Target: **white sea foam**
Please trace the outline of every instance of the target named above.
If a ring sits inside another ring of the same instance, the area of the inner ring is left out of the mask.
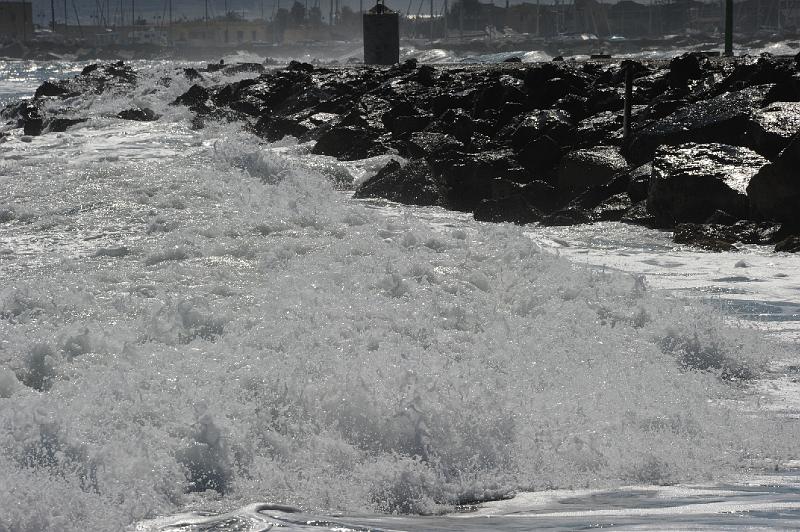
[[[2,224],[0,312],[0,450],[0,530],[112,530],[146,518],[194,509],[227,510],[261,500],[317,512],[440,513],[462,502],[502,497],[521,490],[654,485],[727,479],[796,458],[797,422],[770,414],[771,397],[745,380],[765,375],[771,360],[793,356],[755,331],[730,325],[704,301],[680,299],[649,289],[636,277],[576,264],[547,251],[519,227],[475,223],[444,211],[355,202],[335,190],[339,166],[323,158],[308,164],[300,146],[266,146],[234,124],[215,124],[192,132],[187,109],[167,105],[190,84],[179,76],[168,87],[156,81],[173,70],[169,64],[144,68],[142,85],[130,94],[103,95],[70,102],[93,119],[68,133],[5,142],[0,202],[10,213]],[[110,116],[134,104],[146,104],[164,116],[156,123],[134,124]]]

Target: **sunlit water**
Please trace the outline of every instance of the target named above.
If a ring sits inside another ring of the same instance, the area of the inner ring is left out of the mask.
[[[0,515],[0,530],[211,530],[322,529],[527,530],[534,528],[792,528],[800,525],[798,356],[797,257],[751,247],[734,254],[709,254],[672,245],[668,234],[616,224],[549,229],[476,223],[463,214],[352,199],[331,184],[347,176],[359,181],[385,163],[389,156],[348,164],[308,154],[309,147],[288,142],[268,145],[233,124],[215,124],[191,131],[189,110],[167,105],[191,85],[179,74],[168,88],[155,81],[175,70],[169,63],[140,63],[140,84],[131,92],[93,96],[63,102],[92,119],[62,132],[29,139],[16,130],[0,147]],[[49,72],[74,72],[82,65],[4,65],[17,84],[0,97],[28,95]],[[124,122],[112,116],[134,105],[150,107],[163,116],[155,123]]]

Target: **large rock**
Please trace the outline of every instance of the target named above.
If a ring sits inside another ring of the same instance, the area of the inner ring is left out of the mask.
[[[496,199],[485,199],[476,207],[473,215],[475,220],[491,222],[509,222],[522,225],[538,221],[542,218],[543,214],[529,203],[522,194],[516,194]]]
[[[789,143],[794,135],[800,131],[800,102],[775,102],[762,109],[755,111],[751,119],[752,123],[750,128],[754,149],[769,159],[773,161]]]
[[[374,131],[367,128],[362,128],[354,126],[335,126],[320,136],[311,153],[333,156],[341,160],[358,160],[386,153],[386,147],[379,142]]]
[[[753,146],[752,137],[749,132],[752,113],[772,101],[774,85],[761,85],[739,91],[726,93],[711,99],[688,104],[663,119],[656,120],[636,131],[628,151],[629,158],[636,164],[641,164],[651,160],[656,149],[662,145],[677,145],[689,142],[704,143],[719,143],[749,147]]]
[[[698,144],[690,143],[675,147],[662,147],[655,155],[647,199],[647,210],[655,216],[657,223],[663,227],[671,227],[681,222],[701,223],[713,216],[718,209],[738,219],[747,218],[748,202],[745,192],[750,180],[768,161],[748,148],[719,144]]]
[[[609,181],[614,175],[627,169],[627,164],[618,147],[608,146],[599,146],[594,148],[575,150],[565,155],[561,160],[558,167],[558,189],[566,197],[572,197],[593,186],[601,185]]]
[[[691,245],[712,251],[734,251],[736,243],[765,245],[775,244],[781,233],[781,227],[770,223],[758,223],[743,220],[731,225],[709,224],[695,224],[691,223],[679,224],[675,227],[673,239],[676,243]]]
[[[378,197],[401,203],[426,206],[431,205],[446,206],[446,186],[441,179],[435,176],[430,166],[423,159],[415,159],[402,166],[397,161],[392,160],[374,176],[360,185],[355,192],[354,197],[359,198],[374,198]]]
[[[760,170],[749,182],[747,189],[752,216],[757,219],[770,220],[781,222],[792,228],[800,228],[800,172],[800,135],[796,135],[774,163],[763,166]]]
[[[492,197],[493,183],[498,178],[506,178],[511,175],[526,172],[516,165],[510,152],[506,150],[468,154],[456,154],[452,159],[433,162],[434,168],[441,172],[450,191],[448,206],[458,210],[473,211],[481,201]]]

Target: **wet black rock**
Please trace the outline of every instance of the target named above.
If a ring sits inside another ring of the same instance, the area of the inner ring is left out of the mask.
[[[202,86],[195,84],[186,92],[177,97],[173,104],[186,106],[198,113],[201,113],[210,111],[209,103],[210,95],[209,90]]]
[[[194,68],[184,68],[183,73],[187,80],[191,81],[202,80],[202,75]]]
[[[509,222],[521,225],[532,223],[538,221],[542,218],[543,214],[529,203],[522,194],[517,194],[495,199],[486,199],[481,201],[475,209],[473,215],[475,220],[490,222]]]
[[[23,131],[24,135],[37,136],[42,133],[44,125],[44,119],[39,107],[33,104],[26,104],[20,111],[20,119],[22,123]]]
[[[377,140],[375,132],[369,129],[355,126],[346,126],[337,125],[321,135],[312,150],[314,154],[333,156],[341,160],[354,160],[363,159],[385,153],[388,149]]]
[[[142,108],[137,107],[135,108],[127,109],[119,112],[116,116],[121,119],[127,120],[147,122],[157,120],[158,116],[152,109],[146,107]]]
[[[707,75],[709,60],[702,54],[695,52],[690,52],[672,59],[669,64],[669,72],[667,78],[670,85],[674,87],[685,87],[689,81],[699,79]]]
[[[444,206],[448,203],[446,197],[447,193],[445,184],[441,179],[435,176],[433,171],[426,161],[419,159],[415,159],[402,166],[397,161],[392,160],[375,175],[360,185],[355,192],[354,197],[359,198],[383,198],[406,204],[427,206],[432,205]]]
[[[755,111],[751,118],[752,124],[750,128],[754,149],[769,159],[774,160],[800,130],[800,102],[775,102],[762,109]]]
[[[553,139],[547,135],[542,135],[524,145],[520,151],[516,155],[518,161],[535,176],[542,176],[548,173],[559,161],[562,155],[562,147]]]
[[[572,207],[566,207],[544,216],[541,220],[541,225],[554,226],[568,226],[588,223],[592,223],[592,217],[590,213],[583,209]]]
[[[679,109],[665,118],[649,123],[635,132],[628,154],[630,160],[637,164],[641,164],[651,160],[657,148],[662,145],[679,145],[687,142],[706,143],[720,143],[739,146],[755,147],[750,133],[751,121],[751,114],[756,110],[772,102],[770,97],[775,85],[762,85],[738,91],[726,93],[711,99],[689,104]]]
[[[71,92],[66,88],[65,88],[60,85],[55,84],[49,81],[46,81],[36,89],[34,96],[34,99],[39,99],[43,97],[51,97],[62,96]]]
[[[268,141],[273,142],[281,140],[286,136],[292,136],[299,139],[303,137],[310,131],[307,122],[298,120],[290,117],[272,116],[268,115],[260,118],[256,123],[254,128],[257,133]]]
[[[780,155],[775,162],[764,166],[752,177],[747,187],[747,193],[750,200],[751,215],[756,219],[769,220],[781,222],[793,228],[800,228],[800,180],[798,172],[800,168],[800,135],[796,135]]]
[[[572,197],[593,186],[601,185],[607,182],[615,175],[627,169],[627,164],[618,147],[610,146],[598,146],[593,148],[577,150],[568,153],[561,160],[558,167],[558,188],[565,196]]]
[[[483,199],[491,198],[493,181],[498,178],[504,178],[515,173],[523,173],[524,169],[516,166],[510,151],[506,150],[466,154],[461,154],[449,160],[434,161],[433,165],[435,169],[441,173],[450,191],[448,205],[456,210],[473,211]]]
[[[740,219],[747,218],[748,203],[745,191],[751,179],[767,161],[762,157],[749,149],[721,144],[698,144],[690,143],[676,147],[663,147],[656,153],[648,192],[647,207],[661,227],[671,227],[681,222],[702,223],[720,209]]]

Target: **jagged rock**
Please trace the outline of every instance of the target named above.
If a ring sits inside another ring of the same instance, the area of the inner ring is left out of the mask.
[[[638,165],[651,160],[656,149],[662,145],[679,145],[687,142],[706,143],[720,143],[747,147],[754,146],[749,132],[750,118],[753,111],[771,102],[770,94],[775,85],[761,85],[739,91],[726,93],[712,99],[686,105],[663,119],[654,121],[635,132],[628,153],[630,159]]]
[[[443,181],[434,175],[433,171],[426,161],[419,159],[412,160],[403,166],[393,159],[374,176],[363,183],[355,190],[354,198],[374,198],[379,197],[405,204],[445,206],[447,202],[446,197],[446,187]]]
[[[778,90],[786,100],[793,101],[797,99],[795,84],[795,76],[798,72],[791,61],[778,59],[768,56],[761,57],[755,62],[746,61],[735,64],[733,71],[716,86],[713,91],[715,95],[728,91],[768,84],[778,85]]]
[[[153,110],[146,107],[142,108],[137,107],[121,111],[117,114],[117,118],[135,121],[152,121],[157,120],[158,116]]]
[[[365,128],[337,125],[321,135],[311,152],[317,154],[333,156],[341,160],[357,160],[379,155],[386,152],[386,148],[376,138],[375,132]]]
[[[208,89],[199,85],[195,84],[188,91],[177,97],[173,104],[176,105],[184,105],[199,113],[210,111],[209,103],[210,95]]]
[[[774,160],[800,130],[800,102],[775,102],[762,109],[753,112],[751,130],[754,149],[769,159]]]
[[[439,118],[432,122],[426,129],[426,131],[444,133],[453,137],[463,144],[467,144],[470,140],[474,131],[475,126],[473,120],[462,109],[451,109],[442,114]]]
[[[517,160],[527,169],[535,175],[541,175],[547,172],[557,164],[561,158],[561,148],[557,142],[547,135],[543,135],[531,141],[522,148],[517,155]]]
[[[91,64],[90,64],[83,68],[81,72],[81,76],[87,76],[98,69],[99,65],[95,63]]]
[[[547,135],[558,143],[563,145],[569,142],[574,134],[575,128],[568,113],[562,110],[540,110],[525,114],[516,121],[510,140],[512,147],[516,150],[520,150],[530,142],[543,135]]]
[[[609,143],[612,139],[617,140],[622,138],[623,117],[622,113],[609,111],[605,111],[583,119],[577,125],[574,140],[576,146],[594,145],[602,142]]]
[[[481,201],[475,209],[473,216],[475,220],[490,222],[509,222],[521,225],[537,222],[542,218],[542,214],[526,200],[524,196],[520,194],[516,194],[496,199],[486,199]]]
[[[56,84],[49,81],[46,81],[36,89],[34,96],[34,99],[39,99],[43,97],[51,97],[62,96],[71,92],[66,88],[62,87],[60,84]]]
[[[20,111],[20,114],[24,135],[37,136],[42,133],[44,125],[44,120],[39,107],[33,104],[25,104]]]
[[[432,165],[443,177],[449,189],[449,204],[453,209],[468,211],[473,211],[482,200],[491,198],[492,192],[492,184],[495,179],[505,177],[517,170],[509,151],[503,151],[462,154],[450,160],[435,161]]]
[[[685,87],[689,81],[699,79],[705,76],[707,73],[709,61],[703,54],[695,52],[690,52],[674,58],[670,61],[667,79],[670,85],[674,87]]]
[[[568,153],[562,158],[558,168],[558,189],[566,196],[574,196],[593,186],[601,185],[609,181],[614,175],[627,169],[627,164],[618,147],[606,146],[599,146],[594,148],[577,150]]]
[[[48,121],[45,129],[49,132],[64,132],[70,127],[79,123],[87,121],[87,118],[53,118]]]
[[[433,115],[427,114],[418,115],[398,116],[393,119],[389,128],[393,135],[397,136],[401,136],[408,133],[418,132],[424,130],[433,121]]]
[[[314,69],[313,65],[304,62],[300,62],[295,60],[291,60],[286,70],[294,71],[307,72],[312,72]]]
[[[767,161],[762,157],[749,149],[721,144],[699,144],[690,143],[675,147],[662,147],[655,155],[646,206],[661,227],[671,227],[681,222],[699,223],[709,218],[717,210],[722,210],[740,219],[747,218],[748,204],[745,190],[750,180]]]
[[[257,134],[270,142],[275,142],[280,140],[287,136],[292,136],[299,139],[303,137],[310,131],[305,121],[299,121],[296,119],[289,117],[274,116],[268,115],[260,118],[256,123],[254,127]]]
[[[800,134],[795,136],[774,162],[764,166],[754,175],[747,186],[747,192],[750,202],[751,214],[755,219],[772,220],[781,222],[793,228],[800,228],[800,180],[798,172],[800,168]]]
[[[463,149],[463,144],[459,142],[451,136],[443,133],[420,132],[418,133],[413,133],[408,141],[403,144],[401,151],[401,155],[407,155],[412,158],[437,158],[440,154],[450,152],[450,151]]]

